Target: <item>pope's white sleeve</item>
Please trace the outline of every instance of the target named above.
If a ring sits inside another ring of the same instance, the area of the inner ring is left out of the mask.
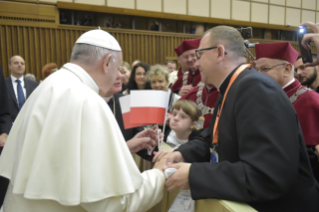
[[[145,171],[141,174],[143,178],[143,183],[141,187],[133,193],[121,196],[117,196],[104,199],[96,202],[86,203],[81,203],[82,207],[89,212],[142,212],[146,211],[152,207],[156,204],[162,199],[163,195],[164,186],[165,178],[163,172],[157,169],[154,169]]]

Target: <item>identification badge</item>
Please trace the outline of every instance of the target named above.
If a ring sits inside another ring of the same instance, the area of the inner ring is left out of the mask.
[[[211,149],[211,162],[213,163],[217,163],[219,161],[219,157],[217,151],[216,152],[216,147],[215,147]]]
[[[203,128],[205,120],[204,116],[200,116],[197,122],[196,129],[199,130]]]

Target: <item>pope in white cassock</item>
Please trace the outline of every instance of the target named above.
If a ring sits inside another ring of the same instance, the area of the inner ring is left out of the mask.
[[[165,178],[161,169],[164,165],[163,161],[154,165],[154,169],[140,173],[125,142],[114,116],[102,98],[98,95],[99,91],[107,92],[113,84],[122,60],[121,47],[114,37],[102,30],[93,30],[84,34],[77,40],[72,52],[70,63],[65,64],[61,69],[48,78],[35,90],[21,110],[13,126],[0,159],[0,175],[10,179],[9,185],[1,212],[12,212],[118,212],[122,211],[139,212],[146,211],[160,201],[162,197]]]

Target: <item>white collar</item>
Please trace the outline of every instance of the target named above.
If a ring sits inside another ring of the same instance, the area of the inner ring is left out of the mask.
[[[23,79],[23,76],[19,77],[21,78],[17,78],[12,75],[11,74],[11,78],[14,83],[17,79],[19,79],[22,83]]]
[[[287,87],[293,83],[294,83],[295,79],[294,77],[293,79],[284,86],[281,88],[283,89]]]
[[[99,92],[99,88],[91,76],[81,67],[75,64],[71,63],[67,63],[62,67],[68,70],[74,74],[78,77],[79,77],[82,82],[93,90],[98,94]]]
[[[107,103],[113,98],[113,95],[109,97],[102,97]]]

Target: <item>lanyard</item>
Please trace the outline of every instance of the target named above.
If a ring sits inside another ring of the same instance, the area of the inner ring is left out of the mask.
[[[213,133],[213,144],[218,145],[218,141],[219,127],[219,121],[226,98],[229,90],[231,86],[241,72],[247,68],[250,68],[250,65],[246,64],[241,66],[235,71],[235,72],[232,76],[229,83],[223,98],[222,105],[219,107],[216,118]]]

